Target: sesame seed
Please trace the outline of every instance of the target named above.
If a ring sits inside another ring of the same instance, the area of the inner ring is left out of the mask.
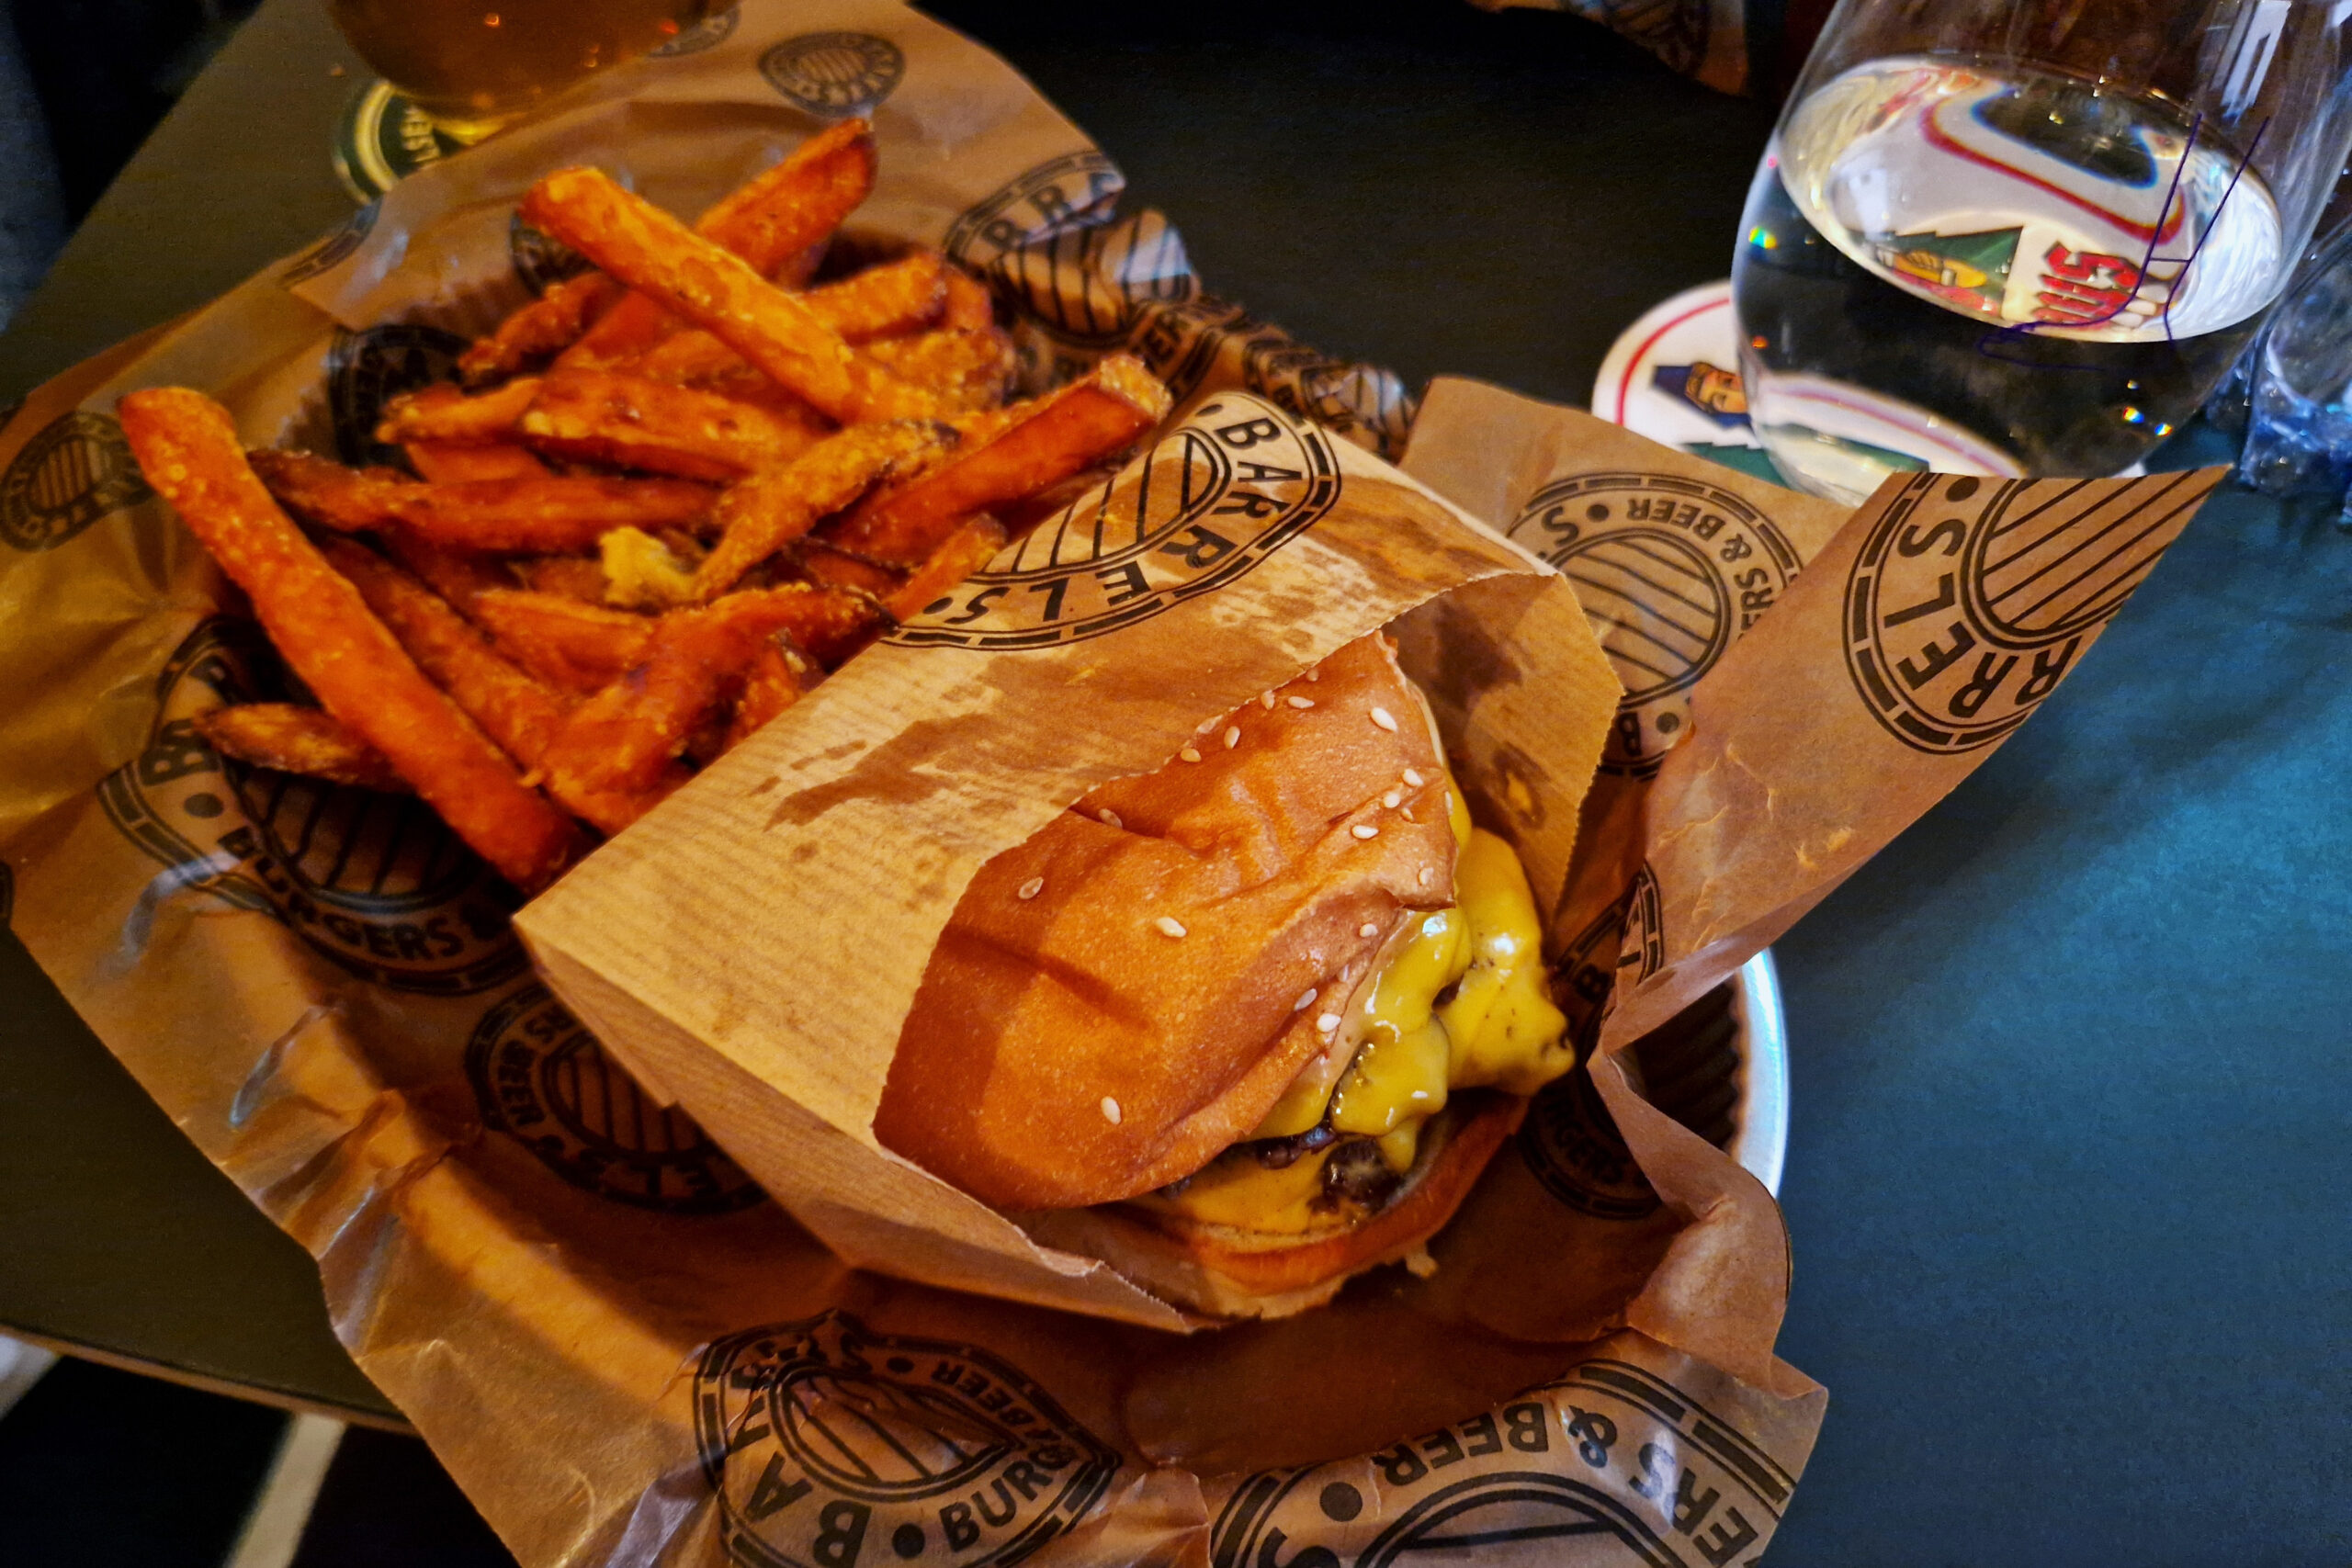
[[[1271,689],[1261,694],[1260,700],[1261,705],[1264,709],[1271,710],[1275,705],[1275,693]]]
[[[1402,780],[1407,785],[1418,789],[1425,784],[1424,776],[1416,769],[1408,768],[1403,772]]]
[[[1419,886],[1427,886],[1432,879],[1433,873],[1431,868],[1424,866],[1417,873],[1417,882]]]
[[[1240,732],[1238,726],[1228,726],[1223,736],[1223,745],[1229,750],[1235,748],[1240,738]]]
[[[1188,745],[1181,750],[1178,755],[1182,761],[1190,763],[1199,763],[1202,760],[1202,755],[1196,748]]]
[[[1196,734],[1204,735],[1214,732],[1223,720],[1223,716],[1213,716],[1196,726]]]
[[[1394,716],[1383,706],[1374,706],[1369,711],[1373,724],[1384,730],[1393,733],[1397,731],[1398,727]]]
[[[1044,879],[1040,876],[1032,878],[1022,884],[1017,892],[1017,897],[1023,901],[1034,899],[1044,888]]]
[[[1123,1119],[1123,1112],[1119,1102],[1114,1098],[1106,1096],[1100,1100],[1100,1109],[1106,1121],[1114,1125],[1119,1124]]]
[[[1103,823],[1115,829],[1124,828],[1123,820],[1118,814],[1109,808],[1103,808],[1099,813],[1099,819]]]
[[[1302,696],[1293,695],[1286,699],[1288,705],[1295,709],[1304,710],[1312,708],[1316,705],[1314,700]]]
[[[1376,837],[1379,829],[1372,824],[1357,824],[1351,829],[1351,835],[1361,840],[1368,840]]]
[[[1361,975],[1363,967],[1362,963],[1352,962],[1343,968],[1341,977],[1344,984],[1353,984]]]
[[[1327,1012],[1318,1016],[1317,1020],[1317,1027],[1319,1032],[1329,1033],[1336,1031],[1342,1021],[1340,1014]]]
[[[1358,933],[1359,937],[1368,939],[1378,935],[1380,928],[1376,922],[1366,922],[1359,928]]]
[[[1311,682],[1319,682],[1319,666],[1308,668],[1306,673],[1306,678]]]
[[[1396,809],[1401,806],[1403,797],[1400,792],[1392,790],[1384,794],[1381,800],[1383,807],[1389,809]]]
[[[1318,994],[1317,988],[1310,987],[1302,993],[1294,1005],[1294,1011],[1302,1011],[1315,1001]]]
[[[1156,918],[1153,923],[1161,933],[1170,938],[1183,938],[1186,934],[1186,928],[1179,921],[1173,918],[1163,915]]]
[[[1418,823],[1418,818],[1410,807],[1407,807],[1400,809],[1400,814],[1409,823]]]

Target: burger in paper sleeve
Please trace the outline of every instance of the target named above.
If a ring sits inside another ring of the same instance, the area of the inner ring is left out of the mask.
[[[967,888],[933,956],[892,1064],[874,1128],[882,1144],[1021,1221],[1038,1241],[1099,1258],[1158,1295],[1212,1316],[1282,1316],[1328,1301],[1355,1273],[1399,1258],[1426,1267],[1424,1244],[1453,1213],[1535,1091],[1576,1065],[1548,987],[1538,917],[1520,860],[1506,840],[1472,824],[1421,696],[1376,633],[1231,713],[1210,719],[1166,767],[1100,785],[1039,833],[989,862]]]

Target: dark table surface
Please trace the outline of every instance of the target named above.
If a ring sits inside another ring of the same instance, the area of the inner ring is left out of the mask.
[[[2342,1482],[2352,1386],[2352,809],[2340,762],[2352,752],[2352,537],[2239,492],[2217,498],[2045,712],[1779,945],[1793,1061],[1793,1115],[1783,1192],[1796,1262],[1782,1355],[1831,1389],[1829,1418],[1771,1560],[1791,1564],[2305,1564],[2352,1558],[2352,1488]],[[1487,15],[1439,0],[1407,17],[1278,5],[1173,9],[955,0],[930,8],[1004,52],[1114,156],[1137,198],[1171,215],[1210,285],[1320,346],[1388,363],[1412,379],[1453,370],[1580,402],[1614,333],[1655,299],[1724,274],[1741,199],[1771,113],[1683,82],[1594,27],[1546,14]],[[328,1334],[311,1267],[178,1136],[8,940],[0,963],[0,1327],[280,1400],[388,1413]],[[349,214],[326,152],[356,69],[311,0],[268,0],[119,180],[0,346],[0,404],[109,342],[197,305]]]

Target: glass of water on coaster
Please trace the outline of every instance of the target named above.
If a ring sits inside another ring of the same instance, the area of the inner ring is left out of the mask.
[[[1999,476],[2101,476],[2131,471],[2203,401],[2243,351],[2300,259],[2352,141],[2352,0],[1839,0],[1789,99],[1751,189],[1736,244],[1734,277],[1742,372],[1755,431],[1783,476],[1808,491],[1858,503],[1889,474],[1927,469]]]

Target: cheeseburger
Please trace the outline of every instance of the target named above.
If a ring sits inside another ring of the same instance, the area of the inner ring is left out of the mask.
[[[1039,1241],[1094,1256],[1166,1300],[1217,1316],[1278,1316],[1325,1302],[1355,1272],[1414,1255],[1451,1216],[1534,1091],[1575,1065],[1547,981],[1529,884],[1510,846],[1471,823],[1423,704],[1384,637],[1370,636],[1203,729],[1159,772],[1109,782],[977,874],[935,950],[897,1049],[874,1127],[884,1145],[1015,1218]]]

